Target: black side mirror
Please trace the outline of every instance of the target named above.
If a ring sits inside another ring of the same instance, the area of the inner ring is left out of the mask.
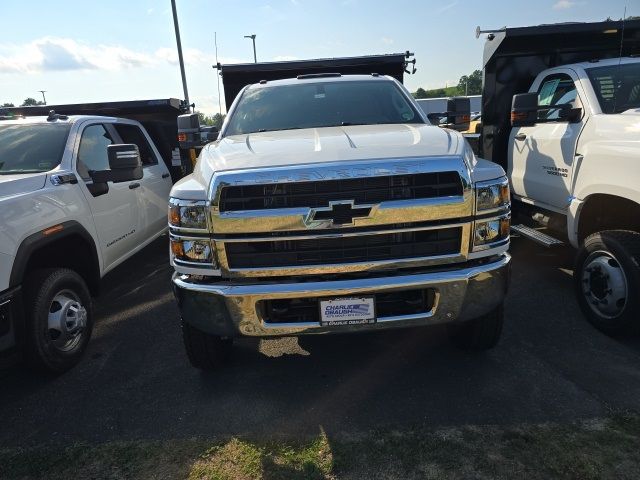
[[[448,128],[460,131],[464,131],[468,130],[470,123],[470,101],[468,97],[454,97],[447,99],[447,112],[434,112],[427,115],[427,117],[433,124],[444,128]]]
[[[447,100],[447,123],[449,128],[452,128],[458,131],[464,131],[469,130],[471,109],[470,106],[470,99],[467,97],[452,97]]]
[[[531,93],[517,94],[512,97],[511,122],[512,127],[532,126],[536,124],[538,112],[538,93]]]
[[[186,149],[200,147],[202,144],[200,136],[200,123],[199,116],[196,112],[191,114],[186,114],[178,116],[177,121],[179,145],[181,149]]]
[[[137,145],[133,144],[118,144],[107,146],[107,152],[110,170],[90,171],[89,173],[94,183],[101,183],[112,182],[117,183],[141,179],[143,175],[142,163]]]
[[[578,107],[574,108],[571,104],[564,104],[560,110],[559,115],[559,119],[567,121],[570,123],[575,123],[579,122],[582,118],[582,109]]]
[[[216,141],[218,137],[218,133],[219,133],[217,129],[214,128],[210,131],[206,132],[205,138],[207,143],[209,142]]]

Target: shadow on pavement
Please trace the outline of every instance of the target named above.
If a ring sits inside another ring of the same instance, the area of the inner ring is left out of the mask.
[[[513,279],[506,307],[506,326],[499,346],[486,354],[467,354],[449,345],[443,328],[402,330],[372,334],[262,340],[242,339],[237,342],[231,364],[215,373],[202,373],[189,366],[181,341],[178,312],[170,290],[171,270],[167,263],[166,238],[160,239],[107,277],[103,294],[96,302],[98,319],[94,336],[82,364],[61,377],[44,381],[17,367],[3,374],[0,401],[4,427],[0,432],[0,446],[55,442],[104,441],[120,439],[250,436],[256,438],[317,436],[321,427],[329,438],[384,428],[563,421],[604,416],[611,408],[637,410],[640,403],[640,373],[637,368],[640,343],[637,339],[618,341],[598,333],[582,318],[573,297],[571,272],[572,252],[552,253],[520,240],[513,243]]]

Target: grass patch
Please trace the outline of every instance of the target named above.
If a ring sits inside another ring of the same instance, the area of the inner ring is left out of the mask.
[[[585,479],[610,478],[637,478],[640,468],[640,415],[619,415],[602,420],[566,425],[524,425],[504,428],[471,426],[439,430],[416,429],[402,432],[376,431],[353,438],[340,435],[333,438],[324,434],[302,442],[268,442],[237,438],[214,442],[202,439],[186,439],[171,441],[116,442],[96,445],[44,446],[33,448],[0,450],[0,478],[8,480],[19,479],[161,479],[170,478],[228,480],[360,479],[521,478],[545,479],[550,478]]]

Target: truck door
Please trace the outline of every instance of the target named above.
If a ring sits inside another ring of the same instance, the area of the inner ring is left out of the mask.
[[[77,174],[82,178],[78,181],[92,212],[104,263],[105,269],[109,269],[135,249],[139,240],[139,209],[135,186],[139,181],[117,183],[109,182],[107,192],[99,185],[93,184],[88,172],[92,170],[104,170],[109,169],[107,150],[108,145],[117,143],[114,139],[114,133],[106,124],[96,123],[85,126],[81,134],[75,161]]]
[[[137,124],[119,123],[113,125],[123,143],[138,145],[144,172],[144,176],[140,181],[141,187],[138,191],[138,197],[141,216],[141,236],[140,241],[144,242],[167,228],[167,204],[172,183],[169,171],[158,153],[141,128]]]
[[[542,207],[559,212],[565,211],[570,201],[572,170],[578,137],[582,129],[584,116],[580,122],[573,123],[561,118],[559,109],[541,110],[538,115],[538,123],[533,126],[512,128],[509,140],[509,157],[508,174],[511,181],[512,191],[517,198],[529,200]],[[555,73],[544,78],[538,89],[538,105],[552,106],[572,103],[574,107],[583,107],[574,80],[566,73]]]

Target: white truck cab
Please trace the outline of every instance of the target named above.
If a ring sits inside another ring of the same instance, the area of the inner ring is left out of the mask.
[[[506,166],[516,216],[523,224],[514,221],[513,231],[547,246],[560,245],[565,238],[577,251],[574,275],[578,302],[588,320],[599,329],[611,335],[640,331],[640,57],[640,20],[623,22],[608,21],[590,24],[566,24],[506,29],[489,33],[485,49],[482,146],[484,156]],[[545,226],[551,235],[539,231],[536,226]]]
[[[46,371],[63,372],[78,362],[89,340],[93,321],[90,295],[97,293],[100,278],[166,231],[166,202],[172,183],[168,169],[146,130],[136,121],[121,118],[97,116],[65,116],[52,113],[48,117],[0,118],[0,350],[5,356],[23,352],[29,363]]]

